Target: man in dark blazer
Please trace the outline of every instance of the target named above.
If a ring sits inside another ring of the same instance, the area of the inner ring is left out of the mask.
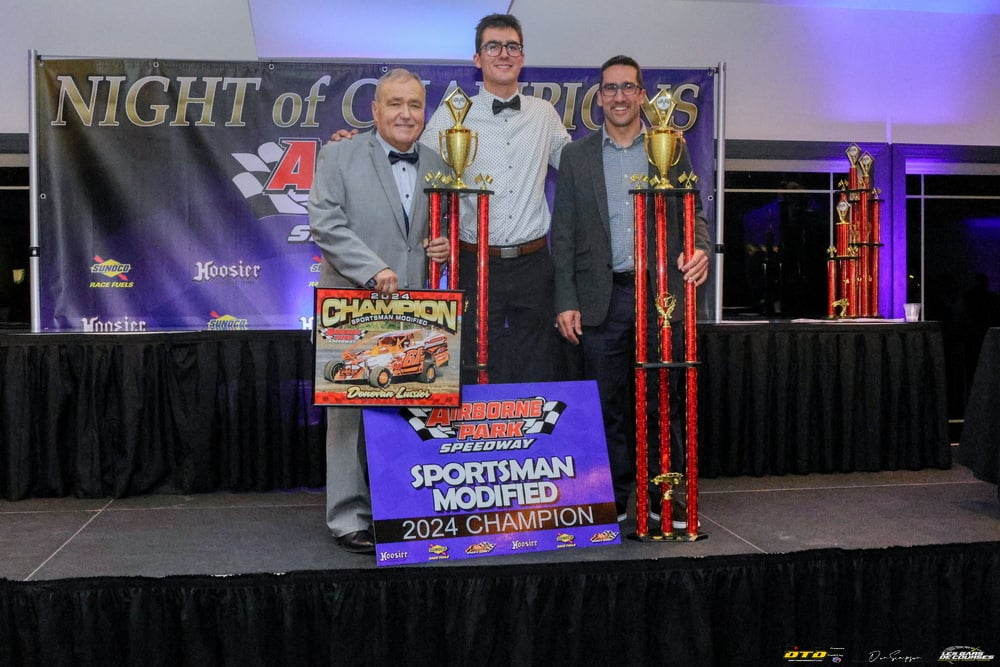
[[[656,175],[646,157],[644,146],[645,129],[639,113],[646,96],[638,63],[626,56],[614,56],[603,65],[597,104],[604,110],[605,121],[601,130],[563,148],[552,217],[552,250],[555,267],[555,299],[558,331],[565,339],[580,346],[584,378],[596,380],[603,412],[614,492],[620,521],[625,519],[627,499],[635,482],[633,388],[630,382],[636,334],[633,213],[632,176],[637,173]],[[678,299],[672,318],[673,359],[683,359],[683,327],[679,324],[684,312],[684,281],[702,285],[708,277],[709,236],[699,199],[696,205],[696,250],[689,259],[683,255],[682,232],[676,199],[668,196],[668,252],[677,259],[668,263],[668,289]],[[679,404],[671,399],[672,421],[671,470],[683,471],[683,445]],[[650,478],[659,473],[656,433],[655,378],[650,401]],[[657,317],[651,298],[645,324],[652,344],[650,360],[657,359]],[[649,234],[649,285],[655,287],[654,226],[650,215]],[[686,150],[669,177],[675,185],[679,174],[692,171]],[[674,528],[686,528],[682,513],[674,512]],[[671,398],[681,398],[680,386],[671,381]],[[652,511],[658,514],[659,506],[651,501]]]
[[[429,259],[440,262],[447,260],[449,243],[445,237],[428,240],[428,207],[423,185],[426,173],[447,172],[447,166],[435,151],[415,144],[425,124],[425,91],[418,76],[404,69],[393,69],[378,80],[372,110],[376,130],[353,141],[326,144],[319,153],[316,172],[308,203],[311,233],[323,256],[319,283],[326,287],[366,287],[388,296],[399,290],[425,289]],[[350,552],[367,553],[374,552],[371,505],[360,408],[329,408],[327,412],[327,524],[339,545]]]

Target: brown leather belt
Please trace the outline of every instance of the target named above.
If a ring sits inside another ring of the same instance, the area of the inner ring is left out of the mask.
[[[535,240],[516,245],[506,246],[488,246],[488,255],[492,257],[509,258],[513,258],[534,253],[546,247],[547,243],[547,239],[543,236]],[[461,249],[470,252],[477,252],[477,244],[460,241],[459,245]]]

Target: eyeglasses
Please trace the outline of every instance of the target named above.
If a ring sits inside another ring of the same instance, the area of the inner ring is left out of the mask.
[[[626,82],[620,84],[608,83],[601,86],[600,90],[603,95],[609,97],[613,97],[620,91],[627,96],[632,96],[637,94],[641,88],[638,84],[630,82]]]
[[[489,41],[482,45],[481,50],[486,56],[495,57],[500,55],[502,49],[506,48],[507,52],[510,57],[518,57],[523,55],[523,45],[517,42],[510,42],[502,43],[495,41]]]

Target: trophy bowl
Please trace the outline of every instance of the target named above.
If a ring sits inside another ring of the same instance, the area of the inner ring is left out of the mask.
[[[439,133],[439,143],[440,153],[445,162],[451,167],[454,173],[453,188],[458,189],[467,189],[466,185],[461,178],[466,167],[474,160],[478,150],[478,134],[471,131],[467,128],[459,126],[444,130]]]
[[[679,161],[685,145],[685,140],[682,131],[664,127],[657,127],[649,129],[646,134],[645,145],[647,157],[650,163],[658,170],[659,176],[656,188],[665,189],[675,187],[669,182],[668,175],[670,168],[676,166]]]

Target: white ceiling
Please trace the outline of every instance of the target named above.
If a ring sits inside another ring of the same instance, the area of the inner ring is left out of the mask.
[[[944,13],[1000,14],[1000,0],[681,0],[688,2],[703,2],[707,1],[751,3],[756,4],[786,6],[844,8],[855,9],[909,11]]]
[[[474,49],[472,29],[481,17],[491,13],[518,13],[519,8],[528,15],[540,11],[539,0],[529,0],[519,3],[514,0],[425,0],[419,3],[409,0],[298,0],[291,4],[277,3],[272,0],[248,0],[255,44],[258,58],[361,58],[408,59],[418,52],[421,59],[469,61]],[[679,4],[749,3],[761,5],[948,13],[1000,14],[1000,0],[677,0]],[[663,15],[667,3],[662,0],[616,0],[615,5],[619,12],[613,19]],[[554,12],[559,3],[553,1],[547,12]]]
[[[259,58],[412,58],[416,49],[424,59],[469,60],[475,50],[473,28],[484,15],[509,12],[509,0],[424,0],[420,2],[408,0],[297,0],[291,5],[270,0],[249,0],[252,24]]]

